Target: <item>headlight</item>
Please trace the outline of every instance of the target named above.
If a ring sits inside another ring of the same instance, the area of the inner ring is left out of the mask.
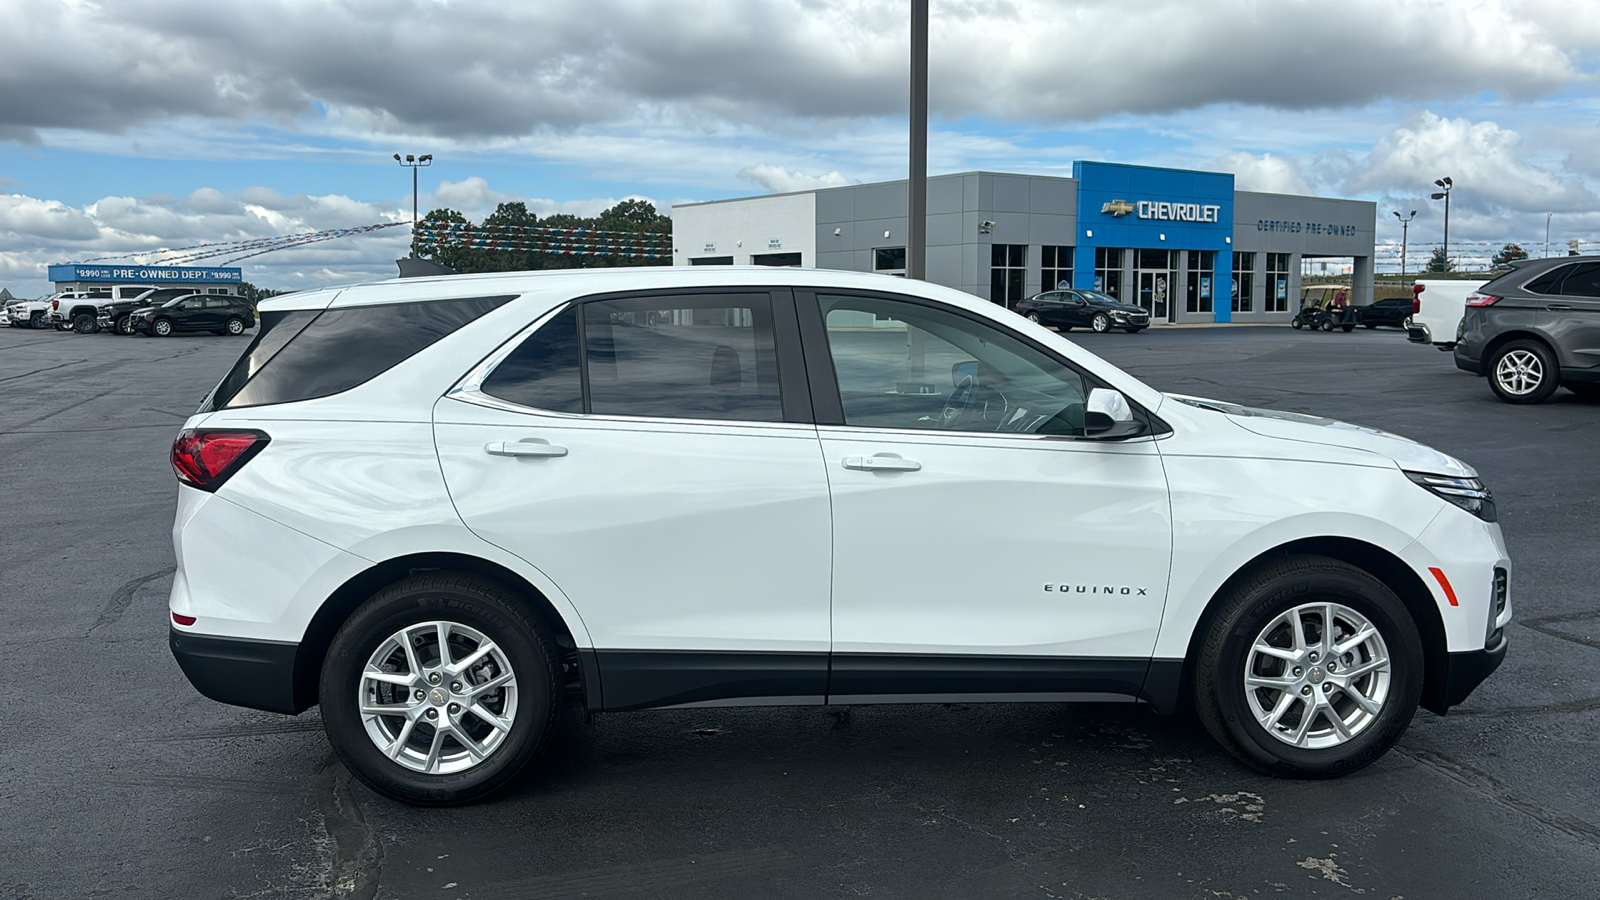
[[[1416,484],[1448,502],[1461,508],[1486,522],[1497,522],[1496,509],[1490,492],[1479,479],[1458,477],[1406,471],[1405,475]]]
[[[1114,310],[1109,314],[1114,318],[1126,318],[1128,314],[1127,312],[1118,310]]]

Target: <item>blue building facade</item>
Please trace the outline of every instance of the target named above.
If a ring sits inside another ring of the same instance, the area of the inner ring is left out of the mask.
[[[144,285],[159,287],[191,287],[199,293],[235,293],[243,280],[241,267],[227,267],[141,266],[123,263],[99,264],[68,263],[48,266],[48,279],[56,284],[56,290],[69,290],[100,285],[121,284]]]

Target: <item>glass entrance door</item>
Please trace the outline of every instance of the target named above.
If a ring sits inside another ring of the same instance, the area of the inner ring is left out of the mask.
[[[1163,270],[1141,270],[1136,273],[1138,288],[1138,304],[1143,307],[1150,313],[1152,321],[1165,322],[1171,321],[1171,306],[1170,302],[1171,272]]]

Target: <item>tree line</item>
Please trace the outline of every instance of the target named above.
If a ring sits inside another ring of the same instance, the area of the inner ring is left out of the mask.
[[[670,257],[628,256],[621,250],[565,251],[518,245],[539,242],[535,232],[522,231],[529,228],[578,229],[671,237],[671,217],[659,213],[650,201],[626,199],[590,218],[567,214],[552,214],[541,219],[520,201],[502,203],[480,223],[473,223],[458,211],[446,208],[431,210],[421,219],[413,235],[412,252],[463,273],[470,273],[670,264]],[[485,233],[508,238],[506,247],[473,246],[470,241],[450,240],[449,234]],[[562,240],[567,243],[619,244],[617,240],[578,234]]]

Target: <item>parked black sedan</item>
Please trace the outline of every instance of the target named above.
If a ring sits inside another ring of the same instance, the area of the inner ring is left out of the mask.
[[[192,294],[169,300],[159,306],[143,308],[131,313],[129,318],[132,330],[143,334],[163,337],[181,331],[207,331],[217,334],[238,335],[255,324],[254,308],[241,297],[215,294]]]
[[[1386,298],[1377,300],[1368,306],[1356,308],[1357,322],[1370,330],[1382,325],[1404,328],[1406,319],[1410,317],[1414,310],[1413,301],[1409,296],[1400,298]]]
[[[1070,290],[1062,289],[1043,292],[1017,302],[1013,310],[1037,323],[1056,327],[1063,331],[1076,327],[1087,327],[1099,332],[1121,329],[1134,334],[1149,326],[1149,313],[1142,307],[1124,303],[1106,294],[1091,290]]]

